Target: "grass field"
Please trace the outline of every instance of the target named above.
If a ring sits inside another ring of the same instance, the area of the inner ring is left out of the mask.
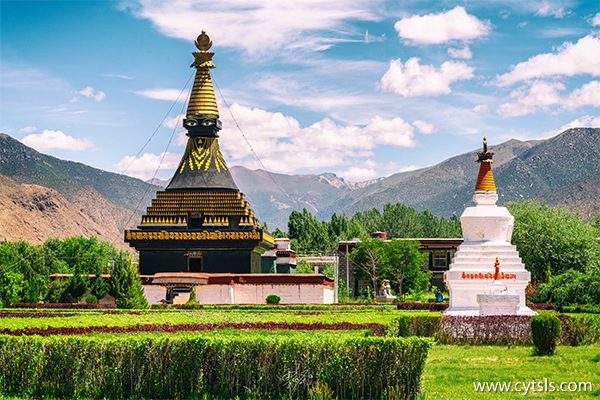
[[[513,399],[528,398],[551,399],[577,399],[600,398],[600,343],[577,347],[559,346],[556,355],[549,357],[532,357],[532,346],[505,346],[435,345],[430,351],[422,378],[422,399],[428,400],[433,399]],[[0,317],[0,329],[13,329],[54,327],[121,326],[153,324],[211,324],[233,322],[339,323],[344,322],[359,324],[386,324],[401,315],[439,315],[428,311],[399,311],[392,307],[363,307],[297,308],[275,307],[239,308],[216,307],[199,310],[153,310],[138,312],[122,312],[106,313],[100,310],[80,311],[67,310],[55,311],[36,318],[36,311],[26,311],[26,317]],[[137,337],[144,336],[176,335],[187,336],[194,334],[206,337],[237,337],[247,335],[298,337],[317,335],[327,337],[358,337],[366,335],[366,331],[313,331],[307,332],[240,330],[231,329],[188,333],[152,333],[144,332],[136,333]],[[498,381],[511,385],[511,391],[476,390],[475,384],[493,384]],[[584,385],[589,382],[592,387],[582,385],[578,391],[558,392],[559,386],[562,382]],[[116,334],[92,333],[98,339]]]
[[[377,323],[386,325],[400,314],[394,307],[340,309],[333,307],[327,310],[317,309],[291,309],[272,307],[270,308],[244,309],[217,308],[204,310],[153,310],[130,313],[106,313],[99,311],[66,310],[62,312],[55,312],[56,316],[35,318],[35,312],[27,311],[32,317],[23,318],[11,317],[0,318],[0,329],[12,329],[58,327],[117,326],[152,324],[175,324],[237,322],[267,322],[334,323],[339,322],[362,323]],[[410,314],[415,315],[419,314],[430,315],[430,311],[403,311],[403,315]],[[68,316],[59,316],[64,313]]]
[[[548,399],[579,399],[600,398],[600,344],[579,347],[559,346],[556,355],[548,357],[532,356],[532,347],[522,346],[479,346],[435,345],[430,351],[422,378],[423,399],[450,399],[454,400],[467,399],[520,399],[525,398]],[[475,392],[474,382],[492,382],[511,382],[513,389],[516,382],[523,382],[531,388],[526,395],[522,383],[516,384],[520,392]],[[550,388],[552,381],[556,387],[562,382],[591,382],[595,391],[563,392],[543,391],[544,387]],[[531,381],[537,382],[531,387]]]

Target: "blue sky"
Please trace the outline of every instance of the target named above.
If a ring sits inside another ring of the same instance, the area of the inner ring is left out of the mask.
[[[193,1],[189,0],[65,1],[1,1],[0,6],[0,132],[9,134],[41,152],[146,179],[153,177],[170,178],[186,144],[179,116],[185,109],[190,82],[193,42],[203,28],[212,39],[216,69],[212,70],[223,126],[220,142],[227,164],[261,168],[254,151],[269,171],[293,174],[331,172],[355,182],[430,165],[479,147],[484,134],[492,145],[514,138],[522,140],[548,138],[572,126],[600,127],[600,1],[392,1],[300,0],[292,1],[248,0]]]

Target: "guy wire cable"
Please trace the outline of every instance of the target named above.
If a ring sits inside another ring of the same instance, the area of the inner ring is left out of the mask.
[[[240,126],[232,111],[224,97],[221,91],[219,86],[213,76],[213,82],[217,89],[236,126],[253,154],[260,164],[265,171],[281,192],[285,196],[289,199],[292,200],[290,196],[287,193],[279,184],[275,179],[271,173],[265,166],[262,161],[254,150]]]

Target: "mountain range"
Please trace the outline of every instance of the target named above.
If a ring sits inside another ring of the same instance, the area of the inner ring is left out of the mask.
[[[26,239],[38,243],[51,236],[95,235],[123,247],[122,234],[124,228],[137,226],[141,215],[157,191],[166,185],[165,181],[144,182],[138,179],[93,168],[80,163],[63,160],[37,152],[5,134],[0,134],[0,239]],[[460,215],[466,206],[470,205],[478,169],[476,153],[480,148],[451,158],[436,165],[363,182],[350,182],[331,173],[298,175],[279,174],[232,165],[230,169],[240,190],[245,193],[259,220],[268,224],[269,230],[279,227],[286,231],[290,211],[306,209],[321,219],[329,219],[332,213],[348,213],[382,207],[387,203],[402,202],[419,210],[427,209],[440,216]],[[552,205],[578,209],[584,217],[592,217],[600,212],[600,128],[572,128],[550,139],[529,141],[510,140],[489,148],[495,153],[493,168],[500,203],[529,198],[543,200]]]

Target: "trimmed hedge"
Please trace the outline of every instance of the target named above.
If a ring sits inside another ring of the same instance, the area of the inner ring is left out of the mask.
[[[339,398],[381,398],[387,393],[397,393],[400,398],[416,398],[419,392],[421,375],[432,340],[424,338],[384,338],[374,337],[333,339],[308,337],[278,338],[257,337],[211,338],[191,334],[182,338],[165,335],[157,338],[135,338],[129,335],[122,338],[102,339],[79,336],[65,337],[26,337],[0,336],[0,393],[7,396],[67,398],[196,398],[204,396],[211,398],[255,397],[268,398],[306,398],[309,392],[322,391],[328,388]]]
[[[31,309],[97,309],[116,308],[116,304],[106,303],[108,304],[90,303],[16,303],[11,306],[12,308]]]
[[[488,316],[482,317],[419,315],[399,316],[387,325],[386,336],[399,336],[403,337],[416,336],[433,337],[439,342],[445,344],[500,344],[529,345],[533,344],[531,332],[531,316]],[[600,342],[600,315],[594,314],[580,314],[578,315],[560,315],[562,330],[560,344],[575,346]]]
[[[449,305],[447,302],[432,302],[428,303],[414,302],[399,302],[395,304],[398,310],[420,310],[439,311],[443,311],[447,309]]]

